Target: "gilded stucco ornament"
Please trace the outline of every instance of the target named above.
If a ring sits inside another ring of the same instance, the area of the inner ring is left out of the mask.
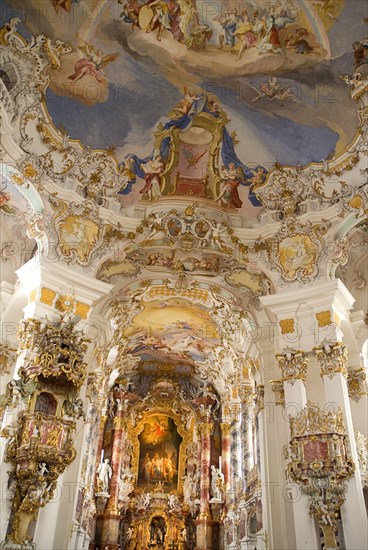
[[[366,373],[364,368],[356,369],[348,368],[347,382],[348,386],[349,397],[358,403],[362,396],[367,395],[368,391],[367,386]]]
[[[354,464],[347,450],[347,439],[342,410],[334,411],[321,409],[318,404],[308,402],[302,411],[294,417],[289,416],[290,424],[290,457],[287,467],[287,476],[293,482],[299,484],[302,492],[310,497],[310,513],[314,515],[324,535],[326,547],[331,548],[339,548],[336,538],[337,532],[337,514],[345,499],[346,487],[345,483],[354,473]]]
[[[283,380],[270,380],[270,385],[271,383],[272,390],[275,396],[275,404],[278,405],[285,406],[285,397]]]
[[[303,222],[293,217],[287,217],[282,223],[280,230],[274,235],[272,239],[259,239],[255,244],[254,248],[255,252],[265,251],[268,259],[271,263],[271,268],[278,270],[281,274],[282,279],[286,282],[298,281],[304,283],[311,282],[318,276],[319,270],[318,265],[323,251],[325,247],[325,236],[331,224],[326,222],[313,225],[310,221]]]
[[[354,432],[357,449],[359,465],[362,482],[363,487],[368,487],[368,437],[362,433],[355,429]]]
[[[62,377],[73,383],[75,387],[80,387],[84,380],[86,372],[86,365],[83,361],[83,356],[86,349],[85,338],[75,330],[75,324],[71,321],[66,321],[61,320],[50,325],[39,320],[29,318],[21,322],[18,333],[20,341],[19,350],[26,350],[25,359],[19,373],[26,381],[31,380],[41,375],[46,378]]]
[[[348,356],[347,347],[341,342],[326,341],[319,347],[315,347],[314,351],[321,366],[321,376],[327,375],[331,380],[336,373],[342,373],[346,378],[348,374],[347,367]]]
[[[299,379],[305,382],[306,378],[307,368],[309,361],[305,352],[299,350],[287,349],[284,353],[275,355],[282,373],[282,381],[287,381],[293,384]]]
[[[11,368],[15,362],[15,357],[16,357],[15,353],[16,349],[12,348],[9,342],[2,342],[0,345],[0,376],[6,374],[10,374]]]

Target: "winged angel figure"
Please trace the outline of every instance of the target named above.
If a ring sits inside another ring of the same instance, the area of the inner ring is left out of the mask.
[[[84,54],[84,57],[76,62],[74,68],[74,73],[67,78],[75,82],[88,75],[95,77],[98,82],[102,84],[103,77],[107,77],[102,69],[118,58],[119,54],[118,52],[105,55],[101,49],[96,49],[91,45],[83,41],[83,45],[79,46],[79,50]]]

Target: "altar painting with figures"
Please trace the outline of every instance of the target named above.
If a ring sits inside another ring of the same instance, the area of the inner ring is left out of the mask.
[[[138,486],[149,488],[160,483],[166,492],[177,489],[178,483],[179,457],[182,438],[178,432],[177,427],[173,419],[165,415],[157,414],[146,419],[144,423],[142,432],[138,435],[139,448]]]

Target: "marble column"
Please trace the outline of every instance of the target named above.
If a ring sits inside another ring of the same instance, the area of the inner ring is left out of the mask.
[[[124,450],[123,446],[124,442],[125,420],[124,422],[124,412],[120,401],[113,423],[113,435],[112,458],[111,462],[112,474],[109,489],[110,496],[105,510],[102,516],[101,537],[100,543],[109,550],[114,550],[119,548],[119,529],[121,517],[119,513],[118,504],[120,477]]]
[[[224,475],[225,485],[225,493],[230,490],[231,469],[230,458],[230,446],[231,448],[230,436],[231,426],[229,422],[222,422],[220,426],[221,428],[221,446],[222,466],[222,470]]]
[[[197,527],[196,532],[196,550],[203,550],[212,549],[212,518],[209,501],[210,499],[210,477],[211,455],[211,436],[213,429],[213,423],[208,421],[204,421],[199,423],[198,427],[201,439],[201,460],[200,495],[200,511],[199,516],[196,522]]]
[[[242,476],[245,481],[246,474],[250,472],[254,465],[253,431],[254,417],[254,391],[252,386],[246,385],[242,385],[239,392],[241,400],[242,428],[242,439],[243,443],[242,462]]]

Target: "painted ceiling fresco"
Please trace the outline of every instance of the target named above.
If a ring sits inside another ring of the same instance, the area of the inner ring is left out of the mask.
[[[183,364],[193,364],[193,361],[203,361],[206,357],[210,356],[214,346],[220,344],[220,338],[215,324],[206,310],[198,306],[193,306],[190,301],[185,299],[174,298],[165,300],[156,300],[142,303],[144,310],[134,318],[132,325],[125,334],[129,339],[129,352],[134,356],[140,356],[142,361],[154,361],[161,360],[163,355],[168,362],[177,362]]]
[[[357,116],[347,85],[339,77],[364,62],[366,50],[360,41],[365,34],[366,3],[360,0],[285,0],[248,2],[228,0],[212,2],[199,0],[45,0],[5,0],[1,16],[5,22],[15,16],[22,20],[17,30],[27,38],[42,33],[53,40],[61,39],[70,46],[70,52],[62,56],[60,69],[49,69],[50,83],[47,91],[45,105],[55,126],[63,132],[66,140],[79,140],[84,147],[108,150],[120,164],[125,181],[119,195],[121,205],[128,208],[148,193],[148,199],[155,199],[155,178],[147,179],[147,174],[166,172],[166,195],[173,192],[170,186],[175,179],[176,188],[199,196],[211,177],[205,169],[220,146],[230,186],[222,197],[215,181],[211,197],[225,207],[226,202],[246,216],[255,217],[260,204],[249,188],[250,181],[261,183],[275,163],[294,165],[319,162],[343,151],[353,139],[357,125]],[[172,130],[176,130],[175,159],[168,168],[168,140],[172,139]],[[243,175],[244,188],[230,188],[240,167]],[[208,118],[201,125],[195,120],[201,114]],[[219,127],[221,131],[221,142],[214,137]]]

